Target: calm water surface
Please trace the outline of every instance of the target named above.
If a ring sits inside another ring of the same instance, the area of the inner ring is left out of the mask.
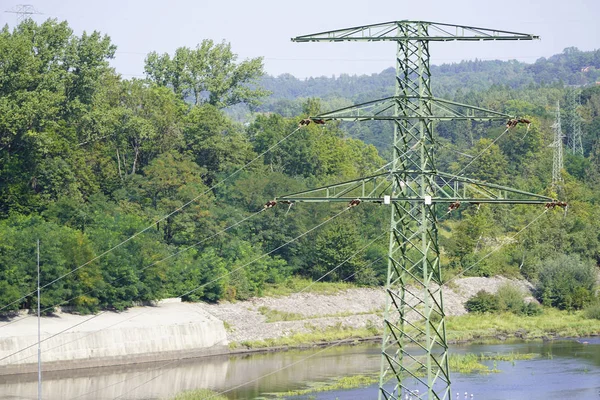
[[[135,366],[89,369],[44,374],[43,399],[123,399],[136,400],[165,399],[185,390],[207,388],[219,392],[234,388],[225,395],[232,400],[240,400],[271,397],[271,393],[306,388],[309,382],[323,382],[335,377],[378,372],[380,364],[379,347],[376,343],[357,346],[338,346],[325,350],[319,349],[239,356],[205,358],[180,362],[149,364]],[[459,399],[464,400],[464,391],[473,394],[473,400],[531,400],[600,399],[600,338],[592,339],[526,343],[520,342],[486,345],[472,344],[452,347],[451,352],[458,353],[533,353],[539,355],[531,360],[520,360],[513,362],[497,362],[496,366],[502,372],[487,374],[452,374],[453,400],[457,392],[461,393]],[[37,376],[20,376],[0,377],[0,399],[37,399]],[[376,385],[366,388],[343,391],[317,393],[314,398],[321,400],[373,399],[377,397]],[[416,389],[420,389],[416,381],[406,381]],[[493,365],[492,361],[483,363]]]

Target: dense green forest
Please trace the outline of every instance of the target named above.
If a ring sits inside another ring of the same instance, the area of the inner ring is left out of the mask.
[[[324,280],[353,282],[359,285],[377,285],[386,281],[385,240],[374,241],[388,227],[386,207],[366,203],[314,230],[310,229],[340,212],[342,206],[305,204],[264,209],[264,204],[278,195],[364,176],[386,164],[390,131],[385,124],[354,126],[332,123],[298,129],[299,120],[320,111],[378,98],[392,92],[393,69],[369,76],[299,80],[289,75],[265,77],[261,58],[239,61],[229,44],[205,40],[193,48],[178,48],[173,55],[149,53],[145,62],[146,79],[124,79],[108,65],[117,50],[108,37],[96,32],[75,36],[67,23],[49,20],[39,25],[29,19],[12,30],[5,26],[0,33],[0,305],[2,314],[33,306],[36,275],[36,241],[41,241],[42,307],[50,312],[59,305],[77,312],[119,309],[168,297],[210,301],[244,299],[261,294],[267,284],[284,284],[295,275],[315,279],[366,247]],[[468,269],[467,275],[525,277],[538,285],[538,296],[544,304],[568,309],[581,308],[594,301],[600,251],[600,133],[600,51],[584,52],[573,49],[530,65],[517,62],[478,61],[432,67],[434,91],[450,99],[532,119],[531,128],[519,127],[493,145],[465,171],[468,176],[549,195],[552,166],[552,125],[557,101],[562,101],[564,130],[569,135],[570,120],[582,118],[584,155],[567,153],[560,197],[569,202],[568,213],[553,209],[516,238],[512,237],[544,210],[529,206],[467,206],[441,221],[442,258],[448,278]],[[436,125],[439,169],[456,173],[505,129],[502,125],[456,122]],[[501,244],[501,248],[472,268],[475,262]]]

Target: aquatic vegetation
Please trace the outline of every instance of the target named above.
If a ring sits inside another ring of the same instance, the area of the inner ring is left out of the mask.
[[[196,390],[188,391],[178,394],[170,400],[203,400],[207,399],[216,400],[227,400],[227,397],[219,395],[218,393],[211,390],[205,389],[198,389]]]
[[[451,371],[465,374],[474,373],[495,373],[502,372],[497,368],[496,361],[504,361],[515,362],[515,360],[528,360],[536,357],[536,354],[530,353],[521,354],[519,353],[510,353],[506,354],[496,353],[485,353],[479,354],[469,353],[467,354],[452,354],[449,358],[449,364]],[[325,382],[315,382],[309,383],[307,388],[303,389],[284,392],[274,393],[276,397],[281,398],[307,395],[320,392],[353,389],[369,386],[378,382],[379,378],[377,374],[371,374],[369,375],[355,375],[335,378]],[[481,363],[481,361],[495,361],[492,368]],[[423,371],[417,370],[411,372],[416,376],[424,376]]]
[[[483,364],[481,364],[478,355],[474,354],[466,354],[464,355],[450,355],[448,362],[451,371],[462,373],[471,373],[475,372],[482,373],[490,373],[489,367]]]
[[[305,395],[313,393],[338,390],[351,389],[368,386],[378,382],[379,380],[378,375],[371,374],[373,375],[356,375],[337,378],[327,382],[317,383],[312,383],[310,387],[306,389],[284,392],[275,394],[276,397],[280,398]]]
[[[467,374],[470,373],[480,373],[501,372],[497,368],[497,361],[505,361],[515,363],[516,360],[528,360],[536,357],[536,354],[530,353],[513,353],[503,354],[499,353],[489,354],[485,353],[479,354],[470,353],[466,354],[451,354],[449,358],[449,366],[451,371]],[[494,361],[492,370],[491,368],[481,363],[481,361]]]

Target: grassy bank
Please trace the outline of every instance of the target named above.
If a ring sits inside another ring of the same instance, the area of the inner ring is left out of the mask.
[[[541,315],[535,316],[521,316],[510,313],[492,314],[468,314],[461,316],[447,318],[447,340],[452,341],[471,341],[483,339],[492,339],[500,337],[519,337],[526,339],[591,336],[600,334],[600,321],[596,319],[586,319],[582,311],[574,312],[562,311],[547,307]],[[272,347],[295,347],[305,345],[321,344],[325,342],[333,342],[338,340],[367,338],[381,335],[382,331],[373,325],[365,328],[351,328],[345,327],[340,324],[325,329],[311,328],[308,323],[309,332],[295,333],[286,337],[255,341],[246,341],[239,343],[231,343],[230,348],[236,348],[245,347],[251,349],[256,349]]]
[[[512,337],[516,336],[528,339],[551,337],[578,337],[596,335],[600,334],[600,321],[596,319],[586,319],[582,311],[574,312],[562,311],[546,307],[541,315],[533,316],[521,316],[510,313],[492,314],[467,314],[460,317],[447,317],[447,339],[453,341],[470,341],[483,338],[491,338],[501,336]]]
[[[347,311],[348,312],[343,312],[328,314],[323,314],[308,316],[302,314],[290,312],[286,312],[270,308],[265,306],[262,306],[257,309],[261,314],[265,316],[267,323],[282,321],[286,321],[305,320],[329,317],[343,317],[357,315],[367,315],[372,314],[381,316],[383,314],[383,310],[375,309],[365,312],[360,313]]]
[[[274,347],[295,347],[305,345],[311,345],[338,341],[338,340],[367,338],[380,335],[381,333],[375,326],[357,329],[345,327],[340,324],[335,326],[323,329],[312,327],[307,324],[308,332],[296,333],[289,336],[278,338],[254,341],[245,341],[238,344],[230,344],[230,348],[234,348],[245,347],[251,349],[256,349]]]

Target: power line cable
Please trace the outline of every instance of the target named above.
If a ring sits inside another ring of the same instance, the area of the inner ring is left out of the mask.
[[[385,232],[380,235],[362,247],[344,260],[339,264],[324,274],[316,280],[312,282],[302,289],[299,293],[301,293],[308,289],[318,282],[319,282],[327,276],[335,271],[347,262],[355,257],[369,247],[376,241],[389,233]],[[356,272],[355,273],[350,276],[355,276]]]
[[[466,272],[470,270],[489,257],[494,253],[504,246],[510,240],[506,240],[500,244],[484,256],[456,275],[446,281],[441,285],[443,286],[465,274]],[[546,209],[521,229],[511,236],[510,235],[509,239],[513,239],[524,231],[537,221],[541,217],[549,211]]]
[[[68,342],[66,342],[45,350],[43,351],[49,351],[80,340],[97,333],[103,330],[110,328],[144,314],[149,311],[145,311],[141,312],[120,321],[98,330],[89,333],[85,335],[72,340]],[[84,321],[72,326],[39,342],[43,342],[49,340],[77,326],[84,324],[84,323],[105,313],[107,313],[103,311]],[[36,356],[36,353],[31,355],[8,363],[5,365],[10,365],[14,364],[19,363],[32,357]],[[29,348],[34,347],[31,345],[7,356],[5,358],[11,357]]]
[[[341,215],[342,214],[350,209],[352,207],[346,207],[346,208],[306,231],[274,249],[255,258],[239,267],[225,273],[182,294],[176,297],[181,298],[197,291],[215,282],[228,276],[233,273],[238,271],[252,264],[282,248],[296,241]],[[91,318],[72,326],[48,338],[44,339],[44,341],[56,336],[84,323],[105,313],[107,311],[102,311]],[[14,355],[18,354],[27,349],[37,344],[37,342],[29,346],[18,350],[6,356],[0,360],[1,361]]]
[[[379,236],[366,245],[336,266],[331,269],[323,275],[318,279],[310,283],[300,290],[301,291],[296,292],[297,294],[302,293],[313,285],[321,280],[328,275],[359,254],[369,247],[372,243],[381,238],[382,236],[388,234],[386,232]],[[120,395],[113,400],[118,399],[127,394],[163,375],[166,371],[160,373],[145,381],[139,385]],[[178,359],[169,362],[153,370],[153,371],[162,369],[166,366],[182,360],[183,359]],[[383,257],[379,257],[379,258],[360,268],[366,268],[379,260]],[[350,277],[354,276],[358,271],[343,280],[344,281],[350,279]],[[261,379],[264,377],[269,375],[263,376],[257,379]],[[336,342],[335,345],[342,343],[340,342]],[[242,385],[244,385],[252,382],[247,382]],[[278,372],[277,370],[272,373]],[[125,382],[123,381],[118,383]]]
[[[238,385],[232,387],[224,391],[218,393],[212,396],[206,398],[206,400],[222,395],[249,384],[260,380],[279,372],[287,369],[291,367],[299,364],[317,355],[322,353],[327,350],[343,343],[341,340],[332,344],[321,349],[310,355],[299,360],[279,368],[271,372]]]
[[[257,212],[254,213],[208,237],[167,256],[137,271],[139,273],[158,264],[200,245],[201,244],[239,225],[266,210],[265,207]],[[96,289],[90,289],[89,291],[78,294],[78,295],[48,307],[41,311],[44,312],[51,310],[61,305],[66,304],[73,300],[77,299],[79,297],[93,292]],[[23,320],[33,316],[34,315],[28,315],[9,322],[3,325],[0,325],[0,329],[4,327]],[[113,285],[126,277],[122,277],[111,282]]]
[[[224,394],[230,391],[246,385],[274,374],[306,360],[321,352],[338,345],[343,342],[337,342],[325,347],[320,351],[286,366],[254,379],[217,394],[220,395]],[[363,250],[369,247],[374,241],[379,239],[382,235],[379,236],[361,249],[329,271],[316,281],[320,280],[357,255]],[[485,256],[473,264],[458,275],[445,282],[442,286],[446,285],[452,280],[457,278],[468,270],[472,268],[495,252],[501,248],[504,244],[501,244]],[[120,395],[116,399],[120,398],[124,395],[156,379],[165,373],[164,371],[145,381],[141,384]],[[525,226],[510,238],[514,238],[528,228],[544,214],[549,210],[545,210],[544,212],[531,221]],[[167,366],[181,361],[183,359],[176,359],[168,362],[152,370],[152,371],[160,370]],[[297,293],[301,293],[317,282],[311,282]],[[362,267],[365,268],[382,259],[384,257],[380,257],[373,261],[366,266]],[[129,378],[122,381],[112,384],[108,387],[125,382],[132,378]],[[346,278],[343,280],[348,280],[358,272],[358,271]],[[106,388],[105,387],[86,394],[90,394]],[[136,377],[149,372],[144,372],[134,376]],[[75,398],[83,396],[81,395]]]
[[[269,376],[298,364],[305,361],[326,350],[338,345],[342,342],[337,342],[325,347],[319,351],[302,359],[295,362],[282,367],[276,370],[241,384],[233,387],[224,391],[218,393],[212,396],[207,398],[207,400],[211,399],[218,396],[222,395],[251,383],[255,382]],[[501,248],[505,244],[503,243],[497,247],[485,256],[470,266],[461,273],[447,281],[440,286],[445,286],[452,280],[456,278],[475,266],[482,261]],[[548,211],[547,209],[539,215],[511,237],[514,238],[528,228],[543,215]]]
[[[484,149],[478,154],[470,160],[470,162],[466,165],[457,173],[455,175],[459,176],[477,159],[481,156],[493,145],[510,130],[510,128],[506,128],[506,130],[496,138]]]
[[[61,334],[66,332],[71,329],[83,324],[103,314],[105,312],[101,312],[87,319],[69,327],[44,339],[40,341],[39,342],[39,343],[44,342],[53,338],[60,335]],[[39,341],[37,341],[33,344],[25,347],[2,358],[0,358],[0,362],[19,353],[37,345]]]
[[[301,238],[305,236],[316,229],[324,225],[342,214],[347,211],[352,207],[349,206],[344,209],[338,213],[322,222],[305,232],[297,236],[289,241],[262,255],[243,265],[228,272],[185,293],[179,296],[180,297],[186,296],[193,293],[202,288],[236,272],[273,253]]]
[[[328,349],[340,344],[342,342],[336,342],[309,356],[271,372],[226,390],[207,398],[206,400],[219,396],[246,385],[257,381],[281,371],[305,361],[310,358]],[[441,286],[447,285],[450,281],[455,279],[474,267],[479,263],[501,248],[506,243],[502,243],[490,252],[456,276],[445,282]],[[514,238],[520,234],[534,223],[545,214],[548,210],[546,209],[539,215],[512,236],[510,238]]]
[[[242,167],[232,173],[225,178],[170,213],[155,221],[150,225],[121,242],[81,265],[62,275],[41,287],[43,289],[64,278],[108,254],[152,228],[157,224],[178,213],[188,206],[195,202],[201,197],[218,187],[231,178],[236,175],[257,160],[286,140],[303,127],[299,125],[296,129],[247,163]],[[23,300],[37,291],[33,291],[1,307],[0,311]]]
[[[300,235],[268,253],[256,258],[252,261],[234,270],[222,275],[214,280],[203,284],[196,288],[177,297],[182,297],[195,291],[205,286],[234,272],[249,265],[254,262],[290,243],[302,237],[321,226],[332,220],[351,208],[350,206],[345,209]],[[124,380],[96,390],[95,391],[86,393],[71,399],[72,400],[83,396],[88,395],[126,381],[133,378],[129,378]],[[134,390],[155,379],[165,372],[162,372],[125,393],[121,394],[118,398]],[[183,359],[177,359],[168,362],[152,370],[154,371],[162,369],[167,366],[181,361]],[[343,261],[342,264],[358,254],[360,253],[358,252],[351,257]],[[141,313],[127,319],[128,320],[142,314]],[[110,326],[111,327],[125,321],[124,320]],[[105,328],[103,328],[91,334],[97,333]],[[307,288],[305,287],[298,293],[302,292]],[[145,372],[134,376],[136,377],[147,372]],[[219,343],[224,342],[222,340],[213,346],[217,345]],[[377,260],[370,263],[370,265],[377,261]],[[311,283],[307,286],[310,286],[314,283]],[[336,267],[337,269],[341,264]],[[369,246],[365,246],[366,249]]]

